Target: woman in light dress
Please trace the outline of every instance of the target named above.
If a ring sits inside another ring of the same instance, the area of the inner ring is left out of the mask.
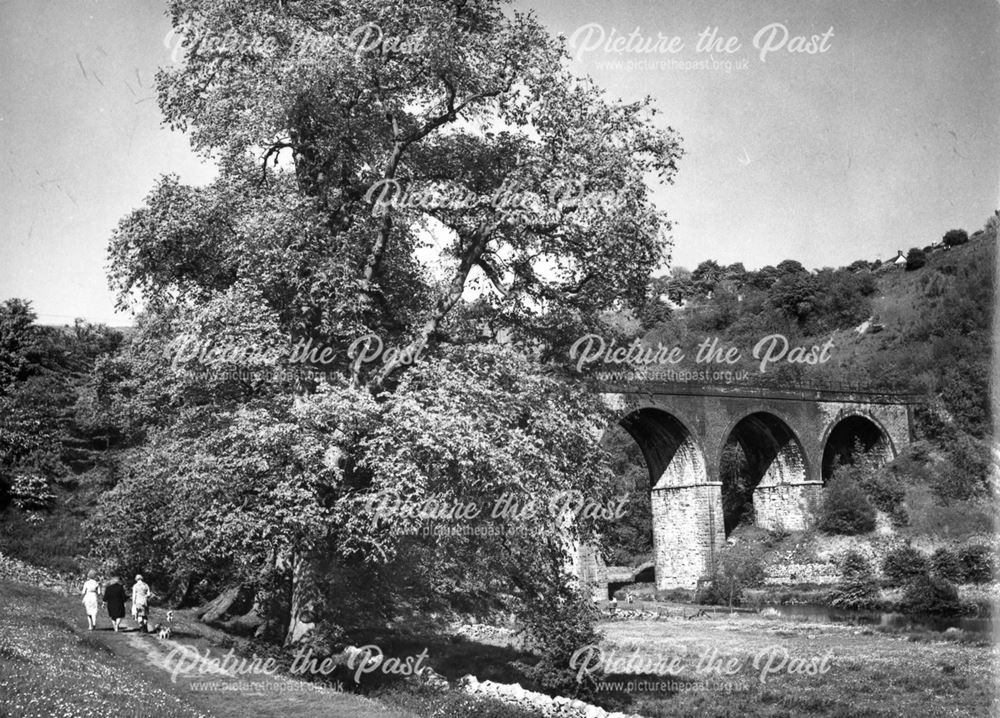
[[[84,605],[88,620],[89,630],[94,630],[96,626],[96,621],[98,610],[99,591],[100,587],[96,579],[96,575],[95,571],[91,570],[87,574],[87,580],[84,582],[82,592],[82,601]]]

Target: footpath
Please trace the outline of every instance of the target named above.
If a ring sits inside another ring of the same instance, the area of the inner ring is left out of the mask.
[[[67,584],[0,554],[0,718],[64,718],[116,716],[206,718],[287,718],[324,716],[334,718],[410,718],[414,716],[356,694],[346,693],[288,676],[246,672],[243,664],[230,660],[225,670],[219,670],[230,650],[218,647],[189,615],[176,613],[170,639],[139,631],[129,617],[124,620],[125,630],[114,632],[103,610],[96,630],[89,632],[81,601]],[[163,611],[153,609],[150,625],[166,620]]]

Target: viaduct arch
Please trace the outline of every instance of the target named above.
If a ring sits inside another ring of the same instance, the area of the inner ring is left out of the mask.
[[[617,412],[622,426],[640,446],[650,477],[656,588],[694,588],[699,578],[712,574],[716,554],[741,516],[741,501],[724,503],[721,470],[725,450],[739,446],[751,479],[741,500],[752,502],[756,524],[769,529],[806,529],[834,467],[854,449],[856,442],[888,462],[911,441],[913,396],[843,389],[733,387],[662,384],[635,386],[604,386],[598,387],[605,401]],[[598,564],[586,572],[607,590],[608,570]]]

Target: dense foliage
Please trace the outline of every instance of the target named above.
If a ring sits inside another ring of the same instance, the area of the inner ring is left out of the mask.
[[[958,596],[957,588],[945,578],[931,574],[924,573],[916,577],[906,586],[901,603],[903,610],[914,613],[927,614],[954,614],[961,611],[962,606]]]
[[[961,582],[963,577],[963,566],[956,551],[943,547],[936,550],[930,557],[930,568],[933,573],[938,576],[952,582]]]
[[[869,561],[862,555],[855,551],[849,551],[841,560],[840,564],[841,574],[841,579],[831,593],[830,602],[832,606],[849,609],[870,609],[878,605],[879,597],[879,584]]]
[[[882,562],[882,571],[886,584],[890,586],[901,586],[906,585],[917,578],[926,575],[929,570],[928,558],[915,548],[907,544],[898,547],[887,553]]]
[[[876,512],[862,488],[852,479],[835,476],[824,488],[822,503],[817,520],[817,528],[828,533],[851,535],[866,533],[874,530],[876,523]]]
[[[100,448],[102,437],[89,432],[76,421],[75,406],[97,358],[111,353],[122,339],[118,332],[77,320],[72,327],[39,327],[29,301],[10,298],[0,305],[0,510],[12,501],[19,508],[33,510],[50,508],[55,497],[52,489],[56,484],[73,485],[77,473],[93,465],[93,449]]]
[[[986,546],[978,545],[973,545],[961,548],[958,557],[961,567],[961,576],[964,581],[974,583],[987,583],[995,579],[996,561],[995,552]]]
[[[503,611],[520,616],[539,655],[538,681],[560,683],[570,643],[589,638],[590,614],[576,611],[581,598],[569,568],[576,545],[606,533],[608,519],[578,506],[607,506],[619,488],[598,438],[610,420],[598,397],[574,385],[551,361],[611,311],[646,307],[650,274],[667,259],[669,221],[651,201],[650,179],[671,182],[681,153],[678,135],[661,121],[651,101],[613,102],[589,80],[570,75],[562,39],[551,37],[533,16],[506,10],[501,2],[297,2],[172,0],[170,11],[185,61],[158,73],[159,102],[167,121],[220,166],[218,178],[204,187],[185,186],[174,175],[159,179],[141,207],[122,219],[109,245],[110,281],[123,306],[140,297],[146,310],[126,347],[99,363],[86,400],[89,421],[122,437],[124,468],[91,524],[120,527],[98,541],[102,553],[115,570],[141,568],[182,596],[239,585],[253,596],[261,634],[330,648],[353,631],[415,617]],[[478,506],[477,517],[442,518],[397,507]],[[499,502],[535,509],[516,517],[489,516]],[[356,43],[358,28],[378,28],[384,41],[369,46]],[[568,611],[580,628],[560,637],[551,630]],[[357,355],[378,343],[385,351]]]

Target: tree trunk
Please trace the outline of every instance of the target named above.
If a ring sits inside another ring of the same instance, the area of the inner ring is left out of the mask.
[[[240,600],[243,589],[243,585],[236,585],[226,589],[217,597],[204,606],[198,611],[197,615],[203,622],[208,623],[218,622],[231,612],[234,607]]]
[[[291,557],[290,602],[289,619],[285,637],[284,645],[288,646],[301,641],[316,629],[319,621],[318,610],[321,598],[320,582],[322,575],[321,568],[316,558],[299,552],[294,552]]]

